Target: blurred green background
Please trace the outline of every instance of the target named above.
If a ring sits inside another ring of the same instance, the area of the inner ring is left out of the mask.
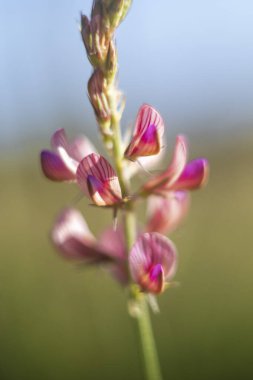
[[[252,355],[253,347],[253,313],[252,294],[253,290],[252,219],[253,159],[252,70],[246,70],[252,62],[252,49],[247,42],[250,38],[247,20],[253,12],[249,2],[244,2],[244,8],[234,2],[206,2],[206,8],[197,1],[188,9],[186,0],[182,2],[183,10],[164,1],[159,5],[140,0],[134,7],[119,32],[119,49],[121,64],[120,80],[129,100],[125,118],[126,125],[134,119],[140,102],[154,102],[165,118],[169,133],[168,146],[171,150],[176,132],[188,134],[191,157],[204,156],[210,160],[211,172],[208,186],[192,195],[192,206],[188,217],[183,226],[171,236],[179,251],[179,268],[176,279],[181,285],[167,291],[159,297],[161,313],[152,317],[164,378],[177,380],[188,379],[253,379]],[[17,1],[1,3],[2,28],[6,26],[0,40],[3,50],[4,84],[1,88],[1,123],[3,127],[1,136],[0,191],[1,210],[0,227],[0,380],[142,379],[141,358],[134,323],[128,316],[125,291],[101,269],[86,269],[65,261],[55,252],[49,241],[49,231],[59,210],[72,202],[77,193],[76,186],[50,183],[41,175],[38,154],[41,149],[49,146],[50,135],[57,127],[65,127],[69,135],[74,136],[76,131],[88,134],[98,146],[95,123],[88,102],[84,98],[85,82],[90,72],[75,25],[74,18],[83,7],[90,8],[90,2],[64,1],[54,3],[25,1],[20,8]],[[99,233],[111,220],[110,213],[94,210],[84,198],[77,206],[83,211],[93,233]],[[135,64],[127,60],[127,55],[135,57],[136,71],[145,59],[145,51],[151,47],[165,53],[163,60],[155,59],[156,72],[146,60],[141,76],[134,73]],[[159,16],[164,17],[166,9],[181,34],[173,34],[164,20],[153,20],[153,14],[159,6],[165,9]],[[144,44],[143,50],[129,45],[129,33],[138,33]],[[162,25],[163,29],[158,45],[152,45],[154,36],[150,32],[151,21],[154,30]],[[203,54],[203,46],[199,38],[205,34],[205,54],[211,53],[213,60],[209,67]],[[145,23],[138,24],[144,5],[147,12]],[[172,55],[173,45],[176,51],[178,39],[180,43],[180,56]],[[233,16],[240,26],[240,34],[234,31]],[[208,30],[208,22],[216,21],[219,27]],[[18,29],[22,35],[21,41],[13,40]],[[14,16],[13,31],[7,28]],[[181,38],[190,34],[192,41]],[[44,43],[32,45],[33,39]],[[226,39],[229,27],[231,40]],[[163,65],[169,68],[164,76]],[[183,29],[182,18],[188,24]],[[23,48],[24,54],[16,54]],[[178,68],[181,54],[183,60]]]

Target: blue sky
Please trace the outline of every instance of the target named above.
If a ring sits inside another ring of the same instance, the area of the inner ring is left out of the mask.
[[[169,125],[176,129],[185,130],[195,124],[205,129],[205,118],[217,120],[220,128],[253,119],[253,26],[253,2],[249,0],[240,1],[230,0],[181,0],[176,1],[160,0],[134,0],[130,13],[117,32],[117,45],[119,50],[120,72],[120,86],[127,95],[127,106],[124,118],[126,125],[134,120],[138,107],[144,102],[151,103],[161,111]],[[22,0],[0,0],[0,107],[1,143],[11,144],[18,139],[52,131],[64,120],[76,120],[76,125],[68,128],[79,128],[93,121],[92,111],[86,96],[86,86],[91,70],[86,58],[78,30],[79,12],[89,13],[91,0]]]

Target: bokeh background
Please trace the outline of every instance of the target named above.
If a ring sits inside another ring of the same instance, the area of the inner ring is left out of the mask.
[[[133,122],[139,106],[144,102],[151,103],[160,110],[166,122],[168,135],[168,149],[172,148],[175,135],[182,132],[189,137],[191,157],[207,156],[211,165],[210,182],[205,189],[193,194],[191,211],[185,225],[171,236],[178,246],[180,264],[176,279],[181,285],[158,297],[162,313],[152,318],[165,379],[248,379],[253,377],[252,357],[253,343],[253,254],[252,250],[253,184],[253,30],[252,25],[253,5],[251,0],[193,0],[169,1],[135,0],[128,16],[117,32],[120,67],[120,85],[128,99],[123,122],[126,127]],[[133,324],[126,312],[126,294],[103,270],[80,268],[61,259],[51,246],[48,237],[51,225],[59,210],[72,202],[77,192],[76,187],[50,183],[41,174],[38,157],[40,149],[49,147],[49,138],[55,129],[63,126],[71,137],[84,132],[99,146],[97,128],[86,94],[86,86],[91,70],[86,58],[78,30],[79,12],[89,13],[92,0],[36,0],[0,0],[0,114],[1,134],[0,143],[1,173],[0,196],[0,376],[1,380],[45,379],[49,380],[110,379],[142,379],[141,360]],[[98,234],[111,220],[110,213],[95,211],[84,198],[77,206],[83,211],[93,232]]]

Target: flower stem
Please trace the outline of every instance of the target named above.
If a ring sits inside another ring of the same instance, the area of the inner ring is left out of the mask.
[[[129,180],[126,174],[120,125],[120,121],[124,106],[124,102],[120,101],[120,93],[117,89],[116,79],[118,66],[116,49],[114,41],[114,33],[116,28],[126,15],[131,5],[132,0],[117,1],[94,0],[90,22],[86,16],[81,15],[81,33],[89,59],[94,68],[94,71],[89,81],[88,86],[89,98],[94,109],[99,126],[104,139],[106,148],[112,151],[114,162],[122,193],[123,200],[128,200],[124,206],[124,231],[126,251],[129,253],[136,239],[136,219],[134,209],[134,203],[128,199],[130,186]],[[131,296],[139,307],[140,313],[137,317],[144,360],[146,376],[146,380],[162,380],[152,330],[148,307],[145,296],[141,293]],[[130,276],[128,265],[128,260],[126,260],[127,270]],[[109,133],[108,135],[108,124],[109,122]]]
[[[143,356],[144,366],[145,370],[146,380],[162,380],[162,378],[156,347],[153,333],[152,328],[148,305],[145,296],[142,296],[139,301],[140,312],[137,318],[140,338]]]
[[[140,312],[137,317],[139,335],[141,343],[141,347],[143,355],[146,380],[162,380],[156,348],[151,322],[149,314],[149,309],[147,304],[146,297],[142,294],[134,297],[138,305]],[[112,120],[111,127],[113,131],[113,154],[117,173],[120,183],[123,195],[127,197],[129,184],[125,176],[123,163],[122,146],[120,129],[119,120],[115,111],[113,97],[112,97],[110,102],[112,114]],[[125,207],[124,222],[124,229],[125,241],[127,252],[129,252],[135,241],[136,235],[136,220],[134,210],[134,206],[132,202],[128,202]]]

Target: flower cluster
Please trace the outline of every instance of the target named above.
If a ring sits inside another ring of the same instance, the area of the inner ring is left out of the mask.
[[[81,137],[70,143],[62,129],[55,132],[51,140],[52,149],[41,151],[41,161],[42,169],[46,177],[54,181],[76,182],[80,189],[94,205],[124,212],[127,206],[142,199],[147,199],[147,222],[143,231],[139,231],[137,239],[128,254],[126,248],[123,229],[120,224],[116,229],[109,228],[97,239],[93,236],[80,212],[74,209],[66,209],[61,212],[56,221],[51,234],[53,243],[65,258],[82,261],[88,264],[104,264],[117,280],[123,285],[136,284],[141,292],[157,294],[162,292],[175,273],[177,265],[177,254],[175,246],[170,239],[161,234],[169,233],[177,227],[186,215],[189,207],[189,191],[199,188],[206,183],[208,171],[208,162],[203,157],[187,162],[187,143],[185,137],[181,135],[177,136],[173,154],[170,164],[162,171],[149,177],[134,194],[123,195],[119,179],[114,169],[107,159],[99,154],[87,138]],[[139,167],[137,161],[141,159],[143,166],[148,167],[155,156],[161,157],[161,152],[164,148],[164,122],[158,111],[145,103],[140,109],[137,116],[133,134],[124,152],[123,158],[129,178],[134,172],[130,170],[132,165]]]

